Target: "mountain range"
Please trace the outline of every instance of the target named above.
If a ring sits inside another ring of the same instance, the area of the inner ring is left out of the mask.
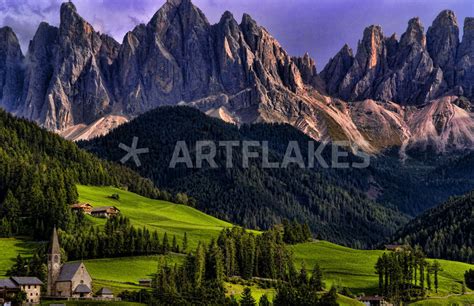
[[[346,44],[318,74],[314,60],[307,54],[301,57],[290,56],[271,34],[245,13],[239,24],[229,12],[225,12],[217,24],[210,24],[204,14],[188,0],[168,0],[147,23],[138,25],[119,43],[109,36],[98,32],[80,16],[71,1],[61,5],[59,28],[42,22],[29,45],[27,54],[23,55],[17,38],[11,27],[0,28],[0,106],[18,116],[27,118],[70,139],[86,139],[100,135],[148,110],[164,105],[188,105],[235,124],[263,122],[289,123],[316,140],[347,140],[370,153],[376,153],[391,147],[400,147],[403,154],[407,148],[433,149],[438,152],[466,150],[474,147],[473,91],[474,79],[474,18],[465,18],[463,40],[459,40],[459,27],[454,13],[447,10],[440,13],[426,33],[418,18],[410,19],[406,32],[399,39],[394,35],[386,38],[380,26],[366,27],[355,54]]]

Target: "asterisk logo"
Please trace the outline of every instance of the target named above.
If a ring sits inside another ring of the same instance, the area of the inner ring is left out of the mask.
[[[140,167],[141,165],[138,155],[141,154],[148,153],[150,149],[146,148],[142,148],[138,149],[137,147],[138,141],[138,137],[133,137],[133,139],[131,147],[128,146],[122,143],[119,144],[119,148],[120,148],[128,153],[119,161],[123,164],[125,164],[132,157],[137,167]]]

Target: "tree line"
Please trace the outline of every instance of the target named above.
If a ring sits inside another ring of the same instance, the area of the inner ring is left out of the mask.
[[[125,300],[145,302],[150,305],[256,305],[256,301],[252,298],[250,289],[244,290],[239,304],[234,296],[226,297],[224,282],[237,275],[245,279],[251,279],[256,276],[259,281],[263,278],[278,291],[273,305],[337,305],[336,301],[337,295],[335,289],[331,289],[327,294],[323,292],[324,288],[323,275],[320,267],[316,264],[310,276],[303,263],[301,271],[296,270],[290,253],[286,250],[280,230],[270,230],[257,236],[238,227],[222,231],[217,240],[213,239],[208,245],[199,243],[195,251],[188,253],[183,264],[178,267],[178,264],[170,265],[165,261],[160,262],[156,274],[153,279],[152,294],[145,294],[141,292],[125,292],[120,295]],[[263,296],[259,303],[263,305],[270,305],[268,297]],[[275,250],[264,254],[262,250]]]
[[[60,230],[58,232],[62,246],[70,260],[132,256],[159,254],[166,254],[170,252],[180,253],[186,251],[187,247],[187,236],[185,232],[182,245],[177,244],[177,236],[168,237],[166,231],[161,238],[157,231],[151,231],[145,227],[141,228],[137,228],[131,225],[129,219],[123,216],[118,216],[107,219],[103,230],[93,226],[85,227],[85,225],[70,233]]]
[[[432,263],[428,262],[425,255],[419,246],[414,249],[406,248],[402,251],[386,253],[379,257],[375,266],[375,269],[379,279],[378,284],[378,288],[379,294],[384,296],[395,303],[406,302],[413,300],[412,299],[425,297],[427,290],[434,290],[438,293],[439,283],[439,273],[442,269],[440,263],[436,260]]]

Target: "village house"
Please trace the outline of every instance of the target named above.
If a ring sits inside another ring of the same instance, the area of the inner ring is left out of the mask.
[[[4,279],[0,279],[0,292],[3,300],[2,305],[9,305],[10,301],[14,299],[17,294],[22,291],[26,293],[26,298],[25,302],[32,304],[36,304],[40,302],[41,296],[41,286],[44,284],[38,278],[34,277],[11,277]]]
[[[377,296],[362,296],[357,298],[360,302],[367,306],[392,306],[392,304],[386,301],[383,296],[379,296],[375,295]]]
[[[61,264],[61,259],[60,248],[56,228],[54,228],[53,233],[51,247],[48,256],[48,274],[47,295],[50,297],[73,298],[92,298],[92,279],[85,266],[82,262],[76,262]]]
[[[394,244],[388,244],[390,245],[385,245],[385,250],[395,252],[399,252],[403,251],[408,247],[404,245]]]
[[[109,218],[114,217],[120,213],[120,210],[114,206],[107,206],[103,207],[93,208],[91,212],[91,215],[95,217],[102,218]]]
[[[113,293],[110,289],[106,288],[101,288],[96,294],[96,296],[100,299],[113,299],[114,297]]]
[[[81,211],[85,214],[86,214],[90,215],[92,211],[93,207],[91,204],[87,203],[77,203],[70,205],[70,206],[72,210],[78,212],[76,211]]]

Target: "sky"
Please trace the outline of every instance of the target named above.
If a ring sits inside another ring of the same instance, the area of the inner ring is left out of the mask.
[[[211,23],[217,23],[224,11],[229,10],[240,23],[242,13],[248,13],[274,36],[291,55],[302,55],[307,51],[315,60],[319,72],[329,60],[346,43],[356,51],[358,41],[362,36],[363,29],[372,24],[380,24],[386,36],[397,33],[398,37],[405,31],[409,19],[416,16],[420,17],[426,30],[440,11],[444,9],[451,9],[456,13],[461,30],[466,16],[474,17],[474,0],[193,0],[194,4],[204,12]],[[74,2],[80,15],[93,25],[96,30],[113,36],[117,41],[121,42],[125,33],[131,30],[139,23],[147,23],[155,12],[161,7],[165,0],[75,0]],[[0,0],[0,25],[12,27],[20,40],[23,50],[26,51],[29,41],[33,36],[41,20],[54,25],[59,23],[60,0]]]

